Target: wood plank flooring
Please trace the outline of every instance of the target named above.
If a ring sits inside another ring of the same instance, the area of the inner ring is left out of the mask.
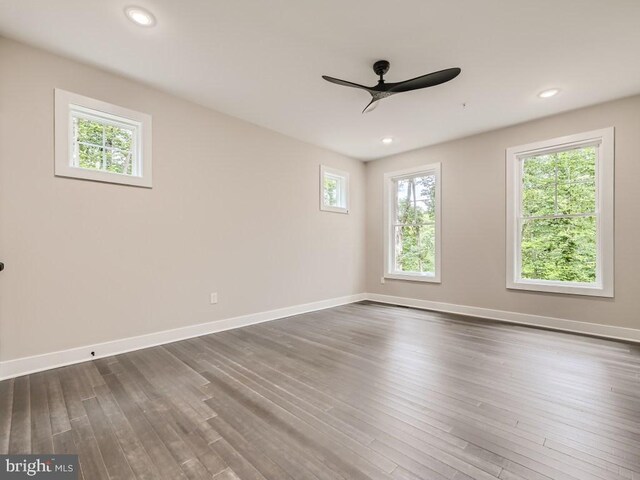
[[[188,479],[245,480],[287,479],[506,480],[640,480],[640,346],[636,345],[371,303],[359,303],[192,339],[0,382],[0,453],[79,453],[83,479]]]

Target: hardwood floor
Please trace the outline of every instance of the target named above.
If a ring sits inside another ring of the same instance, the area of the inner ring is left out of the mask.
[[[0,453],[79,453],[83,479],[324,479],[504,479],[640,480],[640,346],[617,342],[390,306],[360,303],[302,315],[0,382]]]

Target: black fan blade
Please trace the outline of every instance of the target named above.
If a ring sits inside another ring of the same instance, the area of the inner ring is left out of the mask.
[[[323,74],[322,78],[332,83],[340,85],[349,87],[362,89],[370,92],[370,88],[362,85],[351,82],[324,75]]]
[[[362,114],[371,112],[372,111],[376,108],[377,108],[378,104],[376,103],[379,99],[374,97],[368,105],[363,109]]]
[[[398,83],[387,84],[386,92],[398,93],[435,86],[449,81],[458,76],[461,72],[461,68],[450,68],[447,69],[431,73]]]

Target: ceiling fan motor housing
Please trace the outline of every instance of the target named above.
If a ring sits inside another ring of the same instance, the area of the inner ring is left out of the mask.
[[[377,75],[381,77],[387,73],[390,67],[390,62],[385,60],[378,60],[380,61],[375,62],[373,66],[373,69],[376,74]]]

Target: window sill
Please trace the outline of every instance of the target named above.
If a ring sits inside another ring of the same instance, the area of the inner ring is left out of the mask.
[[[520,281],[508,282],[507,289],[532,291],[534,292],[551,293],[590,296],[614,298],[613,287],[606,288],[599,286],[592,286],[578,283],[564,285],[559,282],[546,282],[524,281]]]
[[[348,214],[349,213],[349,209],[348,208],[336,207],[326,206],[322,206],[319,210],[324,211],[336,213]]]
[[[62,166],[56,166],[55,172],[55,176],[102,182],[107,183],[119,184],[139,187],[152,188],[151,178],[148,175],[143,177],[96,170],[92,170],[64,165]]]
[[[420,282],[431,283],[441,283],[440,278],[435,275],[422,274],[400,273],[386,273],[384,276],[385,279],[390,279],[399,280]]]

